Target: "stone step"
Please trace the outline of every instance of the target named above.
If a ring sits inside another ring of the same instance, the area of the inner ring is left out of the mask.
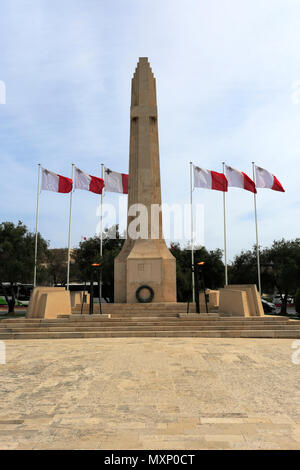
[[[119,311],[123,312],[146,311],[163,311],[167,312],[178,311],[187,311],[187,303],[177,304],[132,304],[105,304],[105,303],[101,305],[103,311],[117,312]],[[89,305],[84,303],[83,308],[80,304],[73,307],[73,310],[80,311],[83,309],[83,311],[89,311]],[[190,312],[195,310],[195,305],[189,304],[189,310]],[[99,304],[94,304],[94,310],[99,310]]]
[[[184,327],[191,328],[242,328],[240,329],[280,328],[293,327],[298,328],[299,324],[298,322],[245,322],[241,321],[223,322],[222,320],[209,322],[195,321],[187,321],[178,319],[174,321],[120,321],[106,320],[90,322],[86,321],[81,322],[77,321],[63,322],[54,322],[24,323],[10,324],[0,323],[0,330],[7,329],[11,330],[22,329],[48,330],[58,328],[70,329],[79,328],[87,329],[116,328],[157,328],[161,327],[178,328]]]
[[[150,307],[145,307],[144,305],[138,304],[134,307],[130,306],[124,308],[124,307],[112,304],[102,304],[102,312],[109,313],[119,313],[124,314],[128,313],[143,312],[147,313],[152,312],[160,312],[168,314],[169,313],[188,312],[192,313],[196,311],[195,307],[191,307],[187,311],[187,305],[185,304],[173,306],[166,307],[162,306]],[[81,312],[81,310],[87,314],[89,311],[89,305],[86,305],[81,309],[81,306],[76,306],[72,308],[72,312]],[[94,304],[94,312],[100,312],[99,304]],[[205,312],[205,309],[202,310]]]
[[[187,309],[188,304],[183,302],[184,303],[135,303],[127,304],[103,303],[101,304],[102,308],[116,309],[127,310],[141,310],[139,309],[150,310],[163,309],[167,310],[174,309]],[[192,304],[190,303],[188,308],[194,308],[197,304]],[[73,308],[81,308],[81,304],[76,304]],[[82,308],[89,308],[89,304],[84,304]],[[94,303],[94,307],[99,307],[99,303]]]
[[[172,319],[163,319],[159,318],[147,319],[142,318],[128,319],[114,319],[104,318],[91,321],[79,319],[75,321],[73,320],[57,321],[45,320],[38,322],[27,322],[26,320],[22,322],[0,322],[0,327],[25,327],[64,326],[90,326],[95,327],[98,325],[123,325],[127,326],[134,325],[205,325],[212,325],[216,326],[221,325],[248,325],[251,329],[256,325],[285,325],[289,324],[300,325],[300,322],[282,321],[252,321],[238,320],[224,321],[221,319],[217,320],[187,319],[176,318]]]
[[[124,314],[133,314],[141,312],[147,314],[148,314],[152,312],[158,313],[157,312],[168,314],[177,313],[187,313],[187,308],[183,307],[181,308],[163,309],[165,308],[153,309],[145,309],[140,307],[139,309],[121,309],[102,308],[102,312],[107,313]],[[72,308],[72,313],[81,313],[81,309],[82,308]],[[94,307],[93,311],[99,313],[100,310],[99,307]],[[89,312],[89,308],[84,308],[82,311],[88,314]],[[191,313],[195,313],[195,311],[191,310],[188,311]],[[205,311],[202,312],[205,313]]]
[[[274,337],[293,338],[300,338],[300,322],[290,320],[285,317],[274,316],[254,317],[223,317],[213,314],[208,316],[192,314],[188,315],[157,315],[157,312],[151,312],[146,315],[114,315],[110,317],[98,315],[74,315],[66,316],[56,319],[42,319],[38,318],[32,319],[9,319],[0,321],[0,339],[34,339],[79,338],[132,337],[239,337],[251,337],[270,338]]]
[[[294,323],[281,321],[275,322],[263,322],[259,321],[255,322],[239,321],[235,321],[225,322],[221,320],[217,321],[185,320],[177,319],[173,321],[169,320],[160,320],[146,321],[142,320],[120,321],[112,319],[102,319],[104,320],[90,321],[80,321],[58,322],[42,321],[44,322],[32,322],[8,323],[0,322],[0,328],[8,328],[12,329],[17,328],[40,328],[63,327],[67,328],[78,327],[82,327],[84,328],[89,327],[94,328],[112,326],[116,327],[121,326],[127,327],[134,326],[158,326],[186,326],[193,327],[197,326],[210,327],[244,327],[248,328],[281,326],[292,325],[298,325],[298,322]]]
[[[179,314],[183,314],[187,312],[183,310],[174,311],[174,310],[167,312],[163,310],[150,311],[146,312],[144,310],[123,312],[104,310],[103,309],[102,313],[111,315],[111,316],[123,318],[129,316],[145,316],[145,317],[153,315],[158,316],[176,316]],[[76,315],[81,314],[81,311],[73,310],[72,311],[72,315]],[[83,311],[83,315],[89,314],[89,310]],[[99,310],[94,310],[94,314],[99,314]]]
[[[129,325],[131,326],[118,325],[114,326],[110,325],[101,326],[97,325],[98,326],[49,326],[41,328],[35,327],[17,327],[13,328],[9,327],[4,328],[0,327],[0,333],[10,333],[33,332],[68,332],[93,331],[98,332],[105,331],[162,331],[166,330],[173,331],[187,330],[200,331],[205,331],[250,330],[248,325],[240,326],[219,326],[181,325]],[[262,325],[257,325],[250,329],[253,330],[298,330],[300,327],[296,325],[270,325],[266,326]]]
[[[73,323],[80,322],[86,323],[91,322],[93,323],[106,321],[118,323],[129,322],[143,322],[147,323],[152,322],[178,322],[182,321],[191,322],[216,323],[222,322],[227,324],[234,323],[234,324],[241,323],[251,324],[258,323],[266,324],[275,323],[286,323],[290,320],[285,318],[281,319],[264,319],[259,317],[251,318],[243,318],[239,319],[238,317],[225,318],[219,317],[206,317],[198,316],[188,317],[184,316],[184,317],[179,316],[173,317],[138,317],[140,316],[132,317],[127,317],[121,318],[117,317],[102,317],[102,319],[100,314],[97,318],[92,316],[89,318],[80,318],[80,316],[75,318],[66,319],[64,320]]]
[[[294,324],[296,325],[300,323],[296,322],[295,323],[287,321],[268,321],[270,322],[256,321],[251,322],[245,321],[225,321],[221,320],[215,321],[205,321],[192,319],[188,320],[184,319],[170,319],[166,320],[158,319],[147,320],[143,319],[126,320],[110,319],[102,319],[104,320],[86,321],[52,321],[46,320],[39,322],[25,322],[27,321],[11,323],[13,322],[0,322],[0,328],[7,327],[11,328],[28,327],[39,327],[39,328],[55,326],[67,327],[76,326],[89,326],[93,327],[109,325],[115,326],[120,325],[128,326],[133,325],[182,325],[225,326],[249,326],[249,328],[253,328],[256,326],[265,326]]]
[[[233,321],[256,322],[286,322],[290,321],[299,322],[300,320],[290,320],[289,318],[282,316],[267,316],[257,317],[259,316],[251,317],[239,317],[235,316],[227,317],[223,317],[219,315],[204,315],[200,314],[180,315],[176,314],[174,321],[180,320],[193,321],[218,321],[229,322]],[[92,315],[84,314],[82,315],[62,315],[57,318],[52,319],[36,318],[18,318],[0,319],[0,325],[3,323],[14,323],[18,324],[23,322],[27,324],[30,323],[55,322],[86,321],[100,321],[107,320],[108,317],[97,314]],[[153,319],[160,320],[166,320],[164,316],[149,315],[140,317],[134,315],[126,317],[126,321],[131,321],[131,319],[135,321],[139,318],[142,318],[144,322]],[[122,320],[124,317],[121,316],[117,318],[113,315],[108,321]]]
[[[86,332],[56,332],[52,331],[47,332],[17,333],[0,333],[0,340],[19,339],[61,339],[96,338],[109,338],[116,337],[120,338],[135,337],[179,337],[184,338],[188,337],[215,338],[288,338],[300,338],[300,329],[296,330],[288,330],[284,331],[270,330],[233,330],[223,331],[219,330],[213,331],[193,331],[189,330],[185,331],[142,331],[121,331],[119,330],[111,332],[98,331]]]

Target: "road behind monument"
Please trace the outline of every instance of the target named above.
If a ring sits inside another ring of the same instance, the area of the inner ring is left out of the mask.
[[[0,365],[1,382],[0,393],[0,449],[7,449],[300,449],[300,366],[292,362],[293,340],[279,339],[161,338],[108,338],[106,339],[30,340],[6,341],[6,365]]]

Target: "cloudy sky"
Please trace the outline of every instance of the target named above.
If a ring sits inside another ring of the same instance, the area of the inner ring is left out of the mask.
[[[22,221],[34,231],[37,177],[37,164],[70,177],[72,161],[90,174],[99,175],[101,161],[116,171],[128,172],[130,86],[133,73],[139,56],[148,57],[157,80],[162,191],[163,201],[170,204],[189,202],[189,160],[204,168],[221,171],[223,161],[251,175],[251,161],[273,172],[286,188],[286,194],[260,189],[257,200],[259,219],[260,244],[264,246],[283,237],[290,239],[299,236],[300,104],[300,4],[298,0],[117,0],[1,0],[0,29],[0,80],[6,84],[6,104],[0,104],[1,220]],[[228,250],[230,259],[242,249],[250,249],[255,241],[253,198],[251,193],[232,187],[227,198],[228,222]],[[40,198],[39,230],[53,247],[67,246],[69,196],[43,191]],[[223,247],[222,193],[199,189],[194,192],[195,203],[204,204],[204,235],[207,248]],[[72,246],[76,246],[82,236],[92,236],[96,231],[98,196],[78,190],[73,199]],[[108,194],[105,202],[117,202],[117,194]]]

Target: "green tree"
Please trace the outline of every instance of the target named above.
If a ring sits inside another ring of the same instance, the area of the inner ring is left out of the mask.
[[[66,284],[67,270],[67,266],[68,248],[56,248],[54,249],[50,249],[48,253],[47,262],[47,268],[46,266],[49,282],[55,285],[59,284],[64,285]]]
[[[264,275],[264,285],[270,289],[275,287],[281,298],[281,314],[286,314],[287,302],[289,296],[295,296],[298,287],[300,283],[300,238],[289,241],[283,239],[278,241],[274,241],[271,247],[262,250],[262,267],[265,266]]]
[[[242,251],[239,255],[235,256],[233,263],[228,267],[228,275],[230,284],[257,284],[257,263],[256,250],[254,247],[253,250]]]
[[[120,251],[124,243],[124,239],[120,237],[118,226],[114,226],[109,229],[106,229],[103,234],[103,255],[101,260],[100,255],[100,240],[98,236],[93,237],[79,243],[79,248],[74,250],[75,263],[74,268],[78,275],[78,280],[85,281],[89,281],[91,276],[91,265],[94,263],[101,263],[102,267],[102,279],[103,283],[102,292],[103,297],[113,302],[114,296],[114,259]]]
[[[294,296],[297,288],[300,283],[300,239],[288,241],[283,239],[278,241],[274,241],[271,247],[262,249],[260,251],[261,277],[263,290],[272,293],[277,290],[281,298],[281,313],[286,314],[287,301],[289,296]],[[235,258],[229,270],[229,278],[231,284],[242,284],[257,283],[257,270],[256,247],[251,251],[243,252]]]
[[[192,300],[191,267],[191,251],[187,248],[182,249],[178,243],[172,243],[171,246],[171,251],[176,259],[176,270],[177,292],[177,301],[181,302],[185,302]]]
[[[35,234],[28,231],[27,227],[20,221],[16,225],[11,222],[4,222],[0,224],[0,284],[4,295],[8,305],[8,313],[14,312],[16,294],[18,283],[31,283],[33,278],[34,260]],[[48,251],[48,243],[38,233],[38,275],[42,276],[45,272],[44,262],[46,262]]]
[[[192,301],[192,282],[191,259],[191,250],[187,247],[183,248],[178,244],[173,243],[171,246],[171,251],[176,259],[177,293],[177,298],[178,302],[187,302],[188,300]],[[222,261],[222,251],[219,249],[209,251],[204,246],[195,250],[194,254],[195,262],[205,261],[204,270],[204,274],[206,287],[212,289],[218,288],[224,285],[224,265]]]

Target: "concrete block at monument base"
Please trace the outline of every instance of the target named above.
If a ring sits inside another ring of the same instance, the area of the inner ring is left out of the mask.
[[[239,316],[250,317],[250,312],[249,305],[246,292],[242,290],[225,288],[220,290],[220,299],[219,310],[221,313],[225,313],[230,314],[235,316]]]
[[[65,288],[61,287],[36,287],[32,292],[27,312],[27,318],[55,318],[59,315],[71,315],[71,303],[70,292],[65,290]]]
[[[208,307],[208,311],[210,312],[218,309],[219,307],[220,291],[218,290],[214,290],[206,289],[206,294],[210,295],[209,296]],[[204,312],[206,311],[206,307],[204,294],[202,291],[199,295],[200,308],[200,312]]]
[[[219,311],[222,313],[226,313],[239,316],[251,317],[258,316],[264,316],[263,308],[260,296],[258,292],[255,284],[251,284],[247,285],[227,285],[224,289],[220,289],[220,300]]]
[[[136,290],[142,285],[150,285],[154,292],[154,302],[176,302],[176,263],[175,259],[149,259],[145,258],[137,259],[130,259],[129,257],[127,265],[127,302],[132,303],[138,302],[136,298]]]
[[[147,285],[153,289],[154,293],[153,302],[176,302],[176,261],[174,257],[168,249],[164,240],[135,240],[134,242],[127,239],[127,245],[124,244],[124,249],[115,259],[114,265],[115,287],[115,303],[138,303],[136,296],[136,292],[139,287],[143,285]]]
[[[247,293],[247,297],[249,306],[250,316],[264,316],[264,312],[261,300],[260,295],[255,284],[248,284],[244,285],[231,285],[225,286],[225,288],[230,289],[236,289],[241,290]]]
[[[83,295],[84,297],[84,304],[89,304],[90,302],[90,295],[88,292],[80,291],[72,291],[74,292],[70,292],[71,300],[71,307],[73,308],[77,305],[82,305]]]

